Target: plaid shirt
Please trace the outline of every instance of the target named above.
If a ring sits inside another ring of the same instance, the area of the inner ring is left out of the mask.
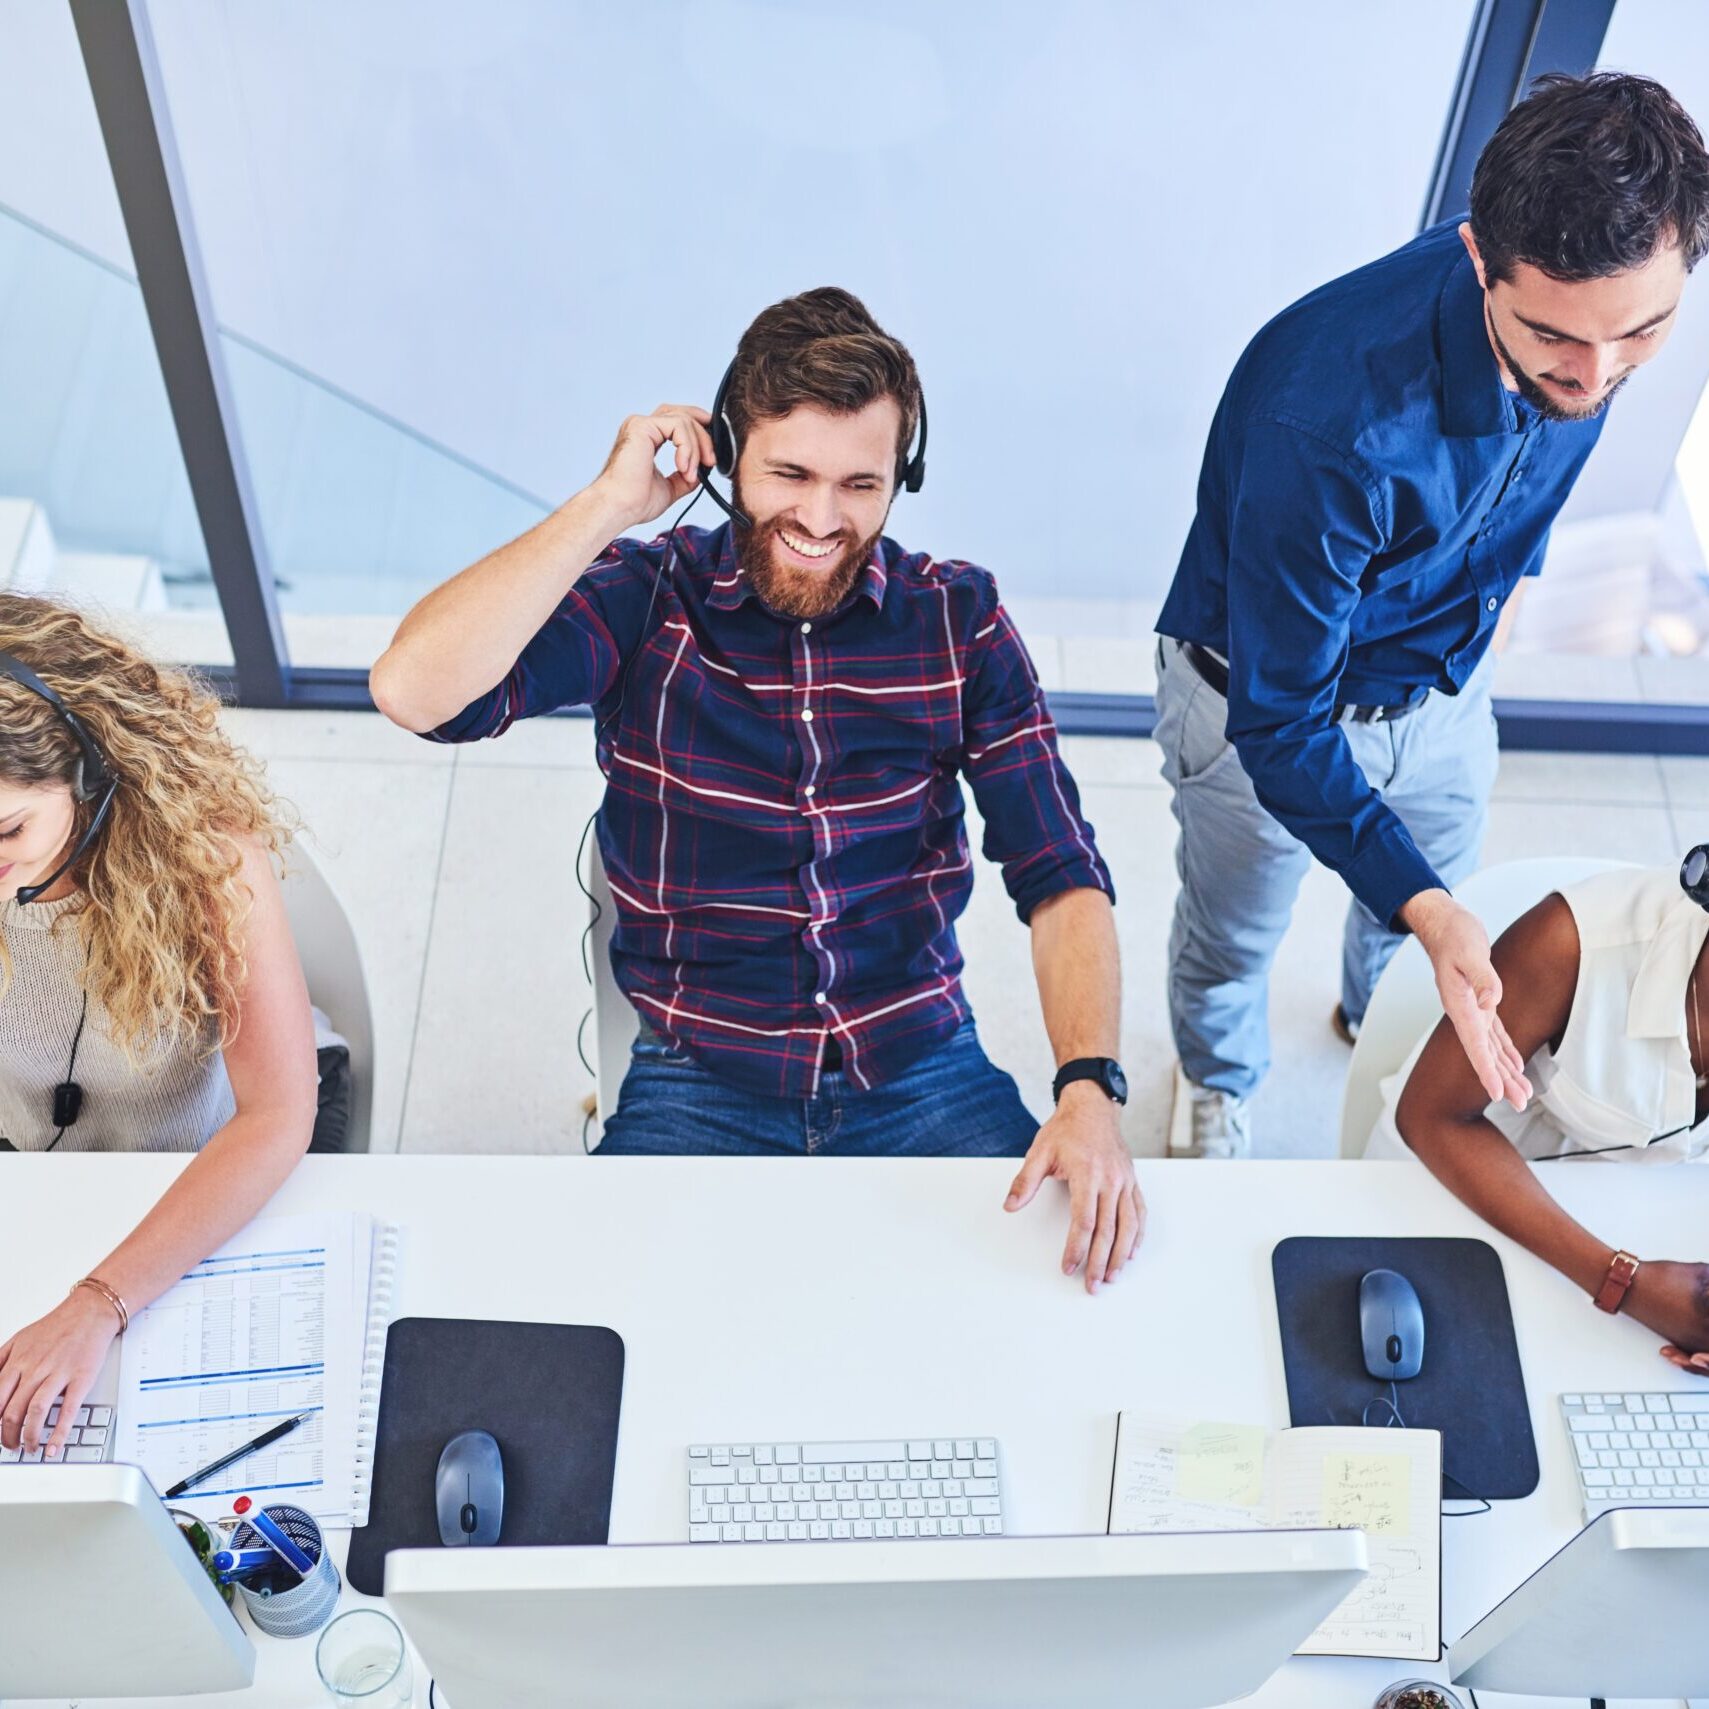
[[[593,706],[607,791],[599,821],[600,845],[618,915],[611,956],[619,984],[657,1032],[733,1082],[770,1096],[814,1096],[829,1035],[836,1034],[851,1084],[870,1090],[949,1037],[968,1014],[955,927],[974,882],[958,775],[967,776],[985,822],[984,844],[1024,921],[1044,898],[1074,888],[1114,889],[1079,807],[1032,664],[984,569],[878,544],[849,598],[831,617],[806,623],[772,615],[741,577],[728,528],[674,530],[668,575],[658,576],[667,541],[616,540],[580,578],[501,683],[430,735],[456,742],[501,734],[516,719],[584,703]]]

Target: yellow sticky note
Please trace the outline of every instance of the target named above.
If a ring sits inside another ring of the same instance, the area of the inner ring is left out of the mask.
[[[1176,1452],[1176,1496],[1182,1499],[1251,1508],[1258,1506],[1263,1497],[1263,1466],[1266,1435],[1261,1428],[1235,1424],[1197,1423],[1184,1432]]]
[[[1410,1532],[1410,1486],[1412,1461],[1404,1454],[1328,1454],[1324,1461],[1324,1524],[1331,1528],[1360,1527],[1372,1536],[1403,1537]]]

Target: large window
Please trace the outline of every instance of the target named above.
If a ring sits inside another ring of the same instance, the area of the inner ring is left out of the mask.
[[[1569,33],[1589,64],[1608,5],[1543,8],[1541,0],[1231,1],[1206,7],[1022,0],[661,0],[643,9],[576,0],[145,0],[12,0],[0,68],[0,381],[0,552],[14,495],[75,554],[139,560],[136,598],[180,654],[230,659],[218,611],[238,638],[237,673],[289,650],[286,698],[361,697],[362,671],[421,592],[538,519],[596,472],[622,415],[670,399],[707,402],[742,327],[766,303],[817,282],[845,283],[915,349],[932,407],[928,486],[897,504],[892,531],[910,543],[990,564],[1032,635],[1080,635],[1049,683],[1072,713],[1076,661],[1125,636],[1113,676],[1143,728],[1143,646],[1190,520],[1204,434],[1231,364],[1257,327],[1301,292],[1408,239],[1435,188],[1444,123],[1470,147]],[[1709,426],[1686,438],[1709,373],[1709,318],[1690,305],[1673,347],[1620,401],[1528,601],[1497,693],[1701,701],[1709,597],[1702,570]],[[143,207],[123,157],[115,197],[71,13],[84,34],[136,34],[152,81],[132,112],[162,139],[172,253],[186,257],[232,502],[218,517],[201,455],[184,460],[184,388],[160,385],[158,288],[130,257]],[[1697,111],[1709,115],[1709,13],[1694,0],[1618,0],[1600,62],[1657,72]],[[1484,78],[1476,125],[1462,96],[1505,39],[1512,75]]]
[[[211,593],[208,560],[69,13],[63,5],[24,0],[6,10],[0,84],[0,586],[62,594],[131,622],[171,655],[209,664],[230,660],[229,641]]]

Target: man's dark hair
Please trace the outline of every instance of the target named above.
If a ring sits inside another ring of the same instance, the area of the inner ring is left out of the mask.
[[[820,287],[784,300],[764,310],[743,334],[737,349],[726,405],[738,442],[746,438],[752,420],[781,417],[806,404],[834,413],[855,413],[881,398],[894,398],[901,412],[898,461],[912,442],[919,411],[920,383],[913,359],[903,344],[883,331],[858,298],[838,287]]]
[[[1530,94],[1507,114],[1483,150],[1475,168],[1470,197],[1470,221],[1490,283],[1510,279],[1515,263],[1529,263],[1555,279],[1574,282],[1614,275],[1646,264],[1660,248],[1678,246],[1689,270],[1709,248],[1709,157],[1696,124],[1667,90],[1651,78],[1599,71],[1581,78],[1552,73],[1539,79]]]

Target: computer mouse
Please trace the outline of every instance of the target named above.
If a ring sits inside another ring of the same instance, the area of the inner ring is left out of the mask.
[[[482,1430],[466,1430],[450,1439],[441,1453],[436,1473],[436,1501],[439,1533],[445,1546],[496,1545],[502,1524],[504,1497],[504,1471],[499,1445],[491,1434]]]
[[[1421,1369],[1425,1334],[1422,1308],[1416,1290],[1406,1278],[1391,1269],[1375,1269],[1362,1276],[1359,1295],[1361,1336],[1365,1366],[1372,1376],[1385,1382],[1414,1378]]]

